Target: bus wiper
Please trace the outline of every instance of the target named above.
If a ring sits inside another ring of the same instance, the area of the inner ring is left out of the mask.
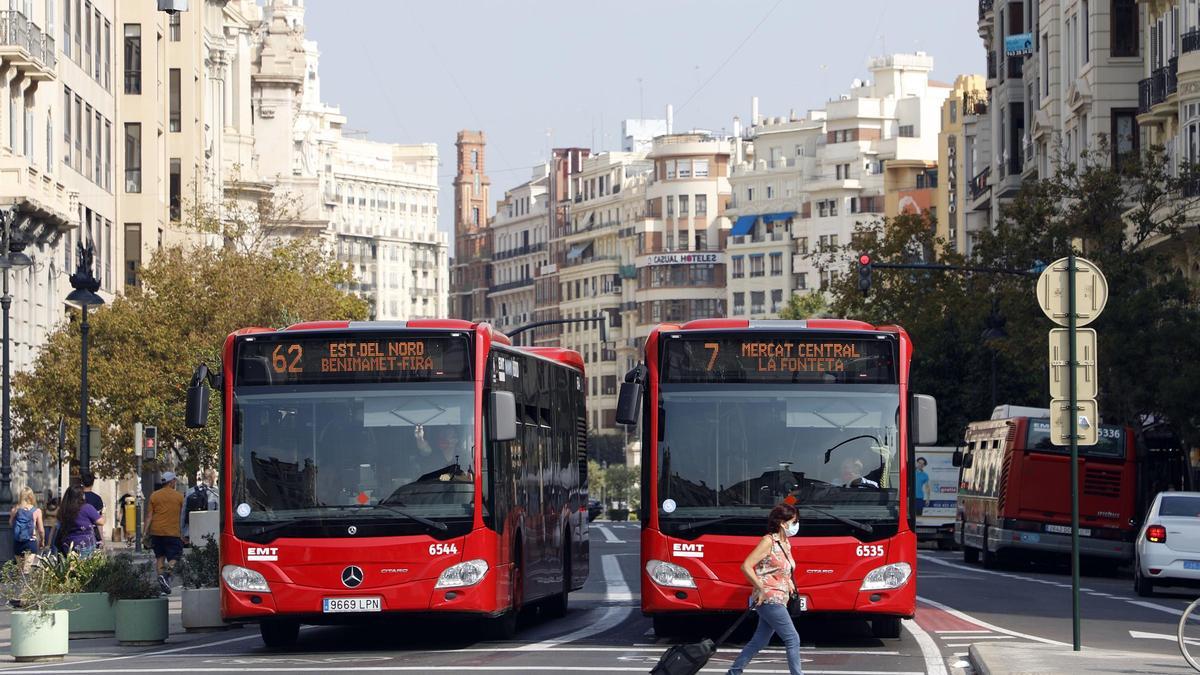
[[[381,501],[373,505],[351,506],[347,505],[339,508],[356,509],[378,507],[407,518],[426,526],[434,528],[445,532],[448,528],[444,523],[428,519],[408,512],[385,503]]]
[[[874,532],[871,525],[838,515],[820,508],[806,504],[795,504],[795,508],[801,508],[810,510],[825,516],[843,524],[853,527],[869,534]]]
[[[255,537],[260,537],[290,526],[300,524],[311,525],[313,524],[318,525],[322,524],[327,519],[319,517],[305,517],[288,520],[274,522],[257,526],[259,528],[251,535]]]
[[[747,516],[730,514],[716,517],[710,519],[683,524],[678,527],[678,531],[685,531],[714,524],[732,519],[743,519],[749,517]]]

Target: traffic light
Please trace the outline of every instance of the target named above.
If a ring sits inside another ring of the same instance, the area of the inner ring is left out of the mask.
[[[156,426],[146,426],[143,433],[143,458],[151,460],[156,459],[157,441],[157,430]]]
[[[858,256],[858,289],[865,295],[869,292],[872,281],[872,260],[869,254],[863,253]]]

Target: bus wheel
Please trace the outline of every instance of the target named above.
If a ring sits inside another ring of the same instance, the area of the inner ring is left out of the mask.
[[[501,640],[510,640],[514,638],[517,632],[517,622],[523,598],[523,571],[521,545],[518,539],[517,552],[513,559],[511,590],[512,596],[512,607],[500,616],[490,621],[489,632],[494,639]]]
[[[656,637],[671,639],[682,636],[685,632],[684,623],[679,617],[659,615],[654,615],[652,619],[653,623],[653,627]]]
[[[286,649],[293,646],[297,640],[299,629],[299,622],[293,620],[279,619],[263,619],[260,623],[260,633],[265,646],[271,649]]]
[[[554,618],[559,618],[565,616],[568,611],[568,598],[571,586],[571,555],[570,546],[568,545],[564,548],[563,575],[562,589],[561,593],[551,597],[546,606],[548,615]]]
[[[871,620],[871,627],[873,636],[880,639],[895,639],[900,637],[901,625],[901,619],[898,617],[881,617]]]
[[[978,562],[979,558],[979,550],[969,546],[963,545],[962,549],[964,562],[970,564],[974,564]]]

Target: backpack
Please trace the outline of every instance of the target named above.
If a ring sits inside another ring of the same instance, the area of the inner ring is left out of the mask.
[[[34,509],[28,509],[18,508],[17,514],[13,524],[13,538],[15,542],[24,542],[34,540]]]
[[[208,487],[202,483],[195,486],[191,493],[187,498],[186,505],[188,512],[197,511],[206,511],[208,508]]]

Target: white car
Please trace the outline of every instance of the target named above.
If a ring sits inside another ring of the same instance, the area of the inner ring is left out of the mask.
[[[1135,544],[1134,591],[1140,596],[1151,596],[1156,585],[1200,585],[1200,492],[1163,492],[1156,496],[1150,508]]]

